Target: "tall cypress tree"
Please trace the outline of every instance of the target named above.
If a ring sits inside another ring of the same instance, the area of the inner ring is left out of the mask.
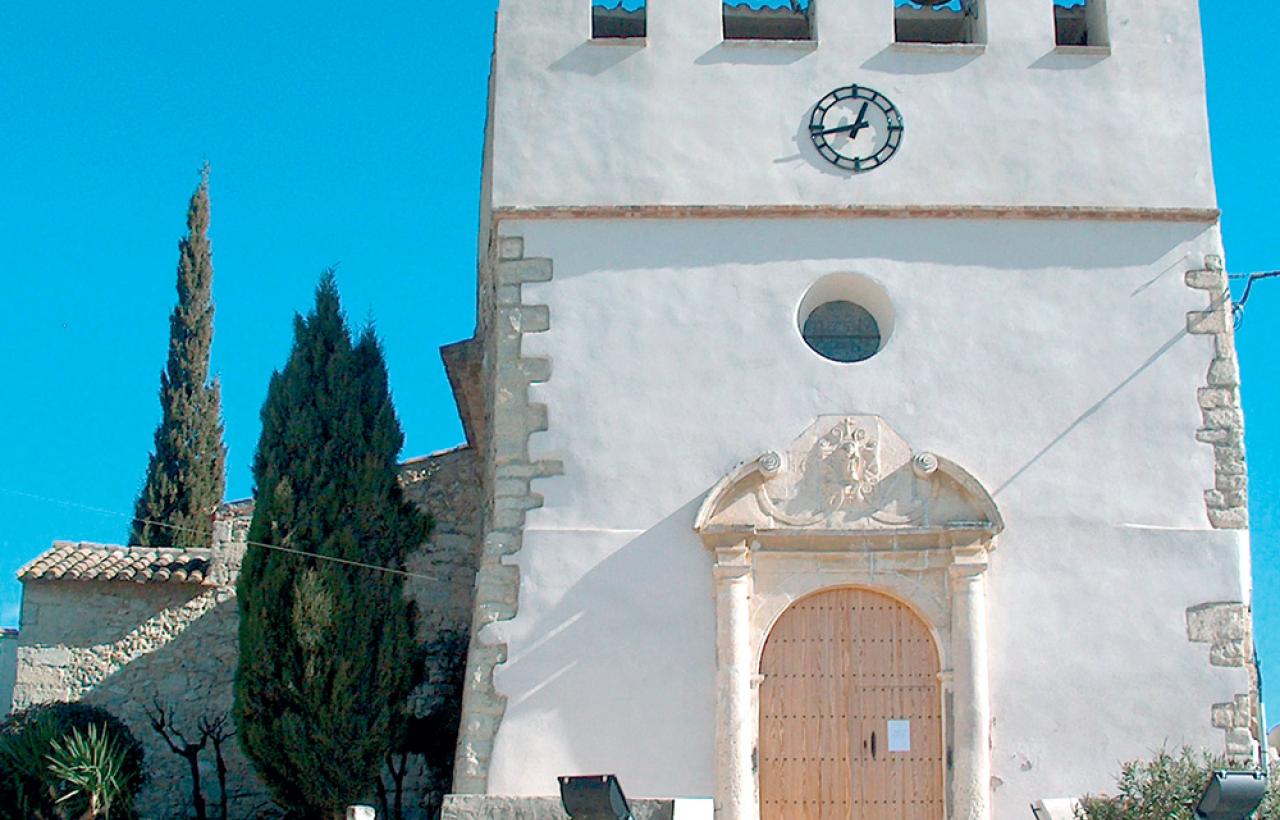
[[[211,291],[213,270],[208,232],[210,211],[207,165],[188,206],[187,235],[180,241],[177,274],[178,301],[170,317],[170,339],[167,365],[161,376],[160,399],[163,417],[156,430],[145,483],[137,500],[129,544],[146,546],[209,546],[212,538],[212,517],[223,499],[225,451],[220,413],[220,386],[217,379],[209,380],[214,310]]]
[[[261,414],[263,428],[254,463],[256,505],[249,533],[250,542],[283,547],[296,553],[251,545],[238,578],[240,626],[234,708],[242,746],[279,802],[308,816],[340,816],[344,806],[373,796],[380,765],[399,738],[414,672],[413,608],[404,597],[404,577],[347,562],[401,570],[407,554],[427,538],[431,521],[403,498],[397,478],[397,458],[404,439],[390,397],[383,354],[371,328],[354,345],[342,315],[332,270],[318,284],[314,309],[306,318],[295,317],[295,341],[285,368],[273,375]]]

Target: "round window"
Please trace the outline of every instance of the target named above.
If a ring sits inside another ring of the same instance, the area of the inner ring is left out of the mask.
[[[827,302],[816,307],[805,320],[802,329],[802,336],[811,349],[827,359],[844,363],[859,362],[870,358],[880,350],[882,339],[880,327],[874,316],[868,310],[853,302],[840,300]]]

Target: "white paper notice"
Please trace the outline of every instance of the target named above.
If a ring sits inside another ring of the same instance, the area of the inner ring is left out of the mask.
[[[909,752],[911,747],[910,736],[910,720],[888,720],[888,752]]]

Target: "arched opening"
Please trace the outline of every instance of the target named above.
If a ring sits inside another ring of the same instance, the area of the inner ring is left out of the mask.
[[[868,589],[847,587],[826,590],[794,602],[775,623],[765,643],[760,664],[759,792],[761,820],[807,817],[855,817],[867,820],[942,820],[944,814],[943,723],[939,652],[929,626],[910,608],[890,596]]]

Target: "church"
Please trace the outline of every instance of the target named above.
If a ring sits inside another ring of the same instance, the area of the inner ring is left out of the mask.
[[[1239,380],[1210,155],[1199,15],[1195,0],[963,0],[814,0],[761,11],[759,3],[501,0],[497,22],[484,167],[474,405],[464,406],[481,453],[487,502],[458,752],[446,817],[496,816],[556,793],[557,776],[613,772],[629,796],[660,798],[712,796],[720,820],[835,817],[986,820],[1031,816],[1030,804],[1109,789],[1122,761],[1188,743],[1249,763],[1259,753],[1259,701],[1250,634],[1250,562]]]
[[[640,816],[678,816],[682,798],[713,802],[716,820],[993,820],[1070,815],[1070,799],[1110,789],[1121,762],[1188,744],[1254,766],[1265,734],[1253,651],[1247,489],[1239,377],[1211,161],[1198,2],[1133,0],[499,0],[484,145],[475,336],[442,349],[468,442],[402,466],[407,495],[436,516],[437,532],[409,567],[436,580],[409,588],[420,601],[446,602],[423,635],[456,631],[466,660],[452,781],[413,786],[442,796],[445,819],[559,817],[558,777],[614,773]],[[14,705],[78,698],[113,709],[154,749],[143,814],[184,800],[184,765],[147,733],[145,705],[162,697],[188,720],[229,710],[236,627],[234,591],[248,506],[226,507],[213,549],[172,554],[60,542],[25,568]],[[237,750],[229,749],[234,816],[253,816],[266,797]],[[440,686],[419,696],[437,705],[453,696]]]

